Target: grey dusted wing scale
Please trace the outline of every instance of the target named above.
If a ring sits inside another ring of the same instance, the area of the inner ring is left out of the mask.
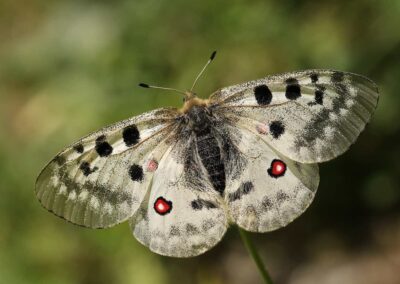
[[[208,250],[220,241],[230,224],[235,224],[249,231],[266,232],[285,226],[303,213],[313,200],[319,182],[318,163],[331,159],[343,153],[354,142],[369,120],[377,104],[378,92],[376,85],[368,79],[359,75],[331,70],[308,70],[277,75],[221,89],[206,100],[197,98],[193,92],[187,92],[183,109],[160,109],[124,121],[89,135],[62,151],[47,165],[39,176],[36,185],[36,195],[43,206],[55,214],[75,224],[96,228],[110,227],[128,219],[135,237],[154,252],[167,256],[188,257],[200,254]]]

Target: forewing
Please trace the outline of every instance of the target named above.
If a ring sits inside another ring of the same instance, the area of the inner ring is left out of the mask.
[[[215,191],[205,175],[204,169],[201,165],[191,138],[182,137],[175,146],[169,148],[160,163],[158,169],[155,173],[150,191],[137,214],[131,218],[130,224],[134,235],[140,242],[158,254],[175,257],[189,257],[198,255],[205,252],[218,243],[225,233],[228,225],[227,217],[222,205],[223,201],[219,194]]]
[[[230,139],[233,143],[231,152],[235,153],[235,160],[227,160],[226,164],[237,164],[233,167],[228,167],[227,178],[227,185],[225,191],[225,201],[229,208],[230,216],[236,224],[249,231],[258,232],[265,232],[274,230],[287,225],[305,211],[313,200],[319,181],[318,164],[303,164],[293,161],[269,147],[264,140],[245,129],[226,124],[225,129],[226,133],[225,137],[234,136],[235,138]],[[235,167],[236,171],[228,170]],[[243,161],[238,164],[237,161]]]
[[[171,109],[160,109],[115,124],[93,133],[62,151],[44,168],[37,179],[35,192],[39,200],[44,207],[56,215],[76,224],[88,227],[97,228],[109,227],[125,220],[134,214],[148,189],[156,162],[160,160],[167,149],[170,138],[175,134],[177,110]]]
[[[211,107],[216,115],[227,117],[246,128],[257,132],[271,146],[289,158],[300,162],[311,163],[327,161],[345,152],[356,139],[369,120],[376,107],[378,100],[378,90],[376,85],[370,80],[362,76],[350,73],[326,70],[310,70],[299,72],[287,73],[221,89],[212,95],[210,99]]]

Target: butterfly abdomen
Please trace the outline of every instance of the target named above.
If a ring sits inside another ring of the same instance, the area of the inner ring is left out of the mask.
[[[211,182],[215,190],[219,192],[222,195],[225,189],[225,168],[223,162],[221,158],[221,151],[217,140],[212,133],[210,127],[207,131],[203,130],[202,132],[196,134],[196,144],[198,153],[202,163],[206,170],[209,176]]]
[[[210,112],[206,107],[194,106],[189,110],[188,115],[189,120],[191,123],[191,130],[195,133],[197,151],[202,164],[206,170],[211,183],[214,189],[222,195],[225,189],[226,180],[224,164],[222,160],[220,146],[212,130],[213,124],[213,118]]]

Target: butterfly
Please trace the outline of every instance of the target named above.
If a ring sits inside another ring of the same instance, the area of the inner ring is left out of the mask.
[[[47,210],[72,223],[91,228],[107,228],[128,220],[132,231],[137,240],[155,253],[176,257],[190,257],[204,253],[220,241],[231,223],[251,232],[268,232],[286,226],[305,211],[314,198],[319,182],[318,164],[332,159],[345,152],[355,141],[368,122],[377,105],[379,93],[376,83],[360,75],[332,70],[307,70],[286,73],[219,89],[207,99],[200,99],[192,90],[184,92],[184,104],[182,108],[161,108],[119,122],[88,135],[63,150],[45,166],[37,179],[35,192],[39,201]],[[194,83],[215,56],[214,52]],[[141,87],[152,87],[142,83]]]

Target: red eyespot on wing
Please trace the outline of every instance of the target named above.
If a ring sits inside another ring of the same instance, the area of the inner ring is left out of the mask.
[[[266,134],[268,133],[268,129],[266,124],[260,123],[256,125],[256,129],[259,134]]]
[[[158,162],[156,160],[152,159],[150,159],[147,163],[145,169],[146,167],[146,171],[151,172],[153,172],[157,170],[158,166]]]
[[[172,202],[167,200],[166,199],[162,197],[158,197],[155,202],[154,205],[154,209],[156,212],[157,213],[161,215],[165,215],[171,212],[172,208]]]
[[[269,169],[267,170],[269,175],[272,177],[277,178],[283,176],[285,173],[287,168],[286,164],[282,161],[277,159],[274,159],[271,163],[271,165]]]

